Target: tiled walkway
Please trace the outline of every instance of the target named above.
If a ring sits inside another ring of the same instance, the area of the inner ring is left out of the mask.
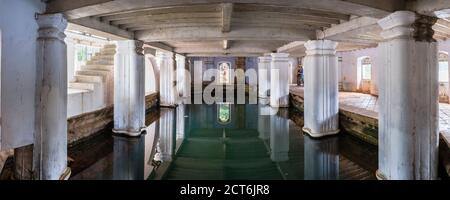
[[[339,92],[339,98],[341,109],[344,106],[348,106],[369,111],[378,112],[378,98],[374,96],[367,94],[348,92]],[[439,121],[440,131],[450,133],[450,104],[440,103],[439,106]],[[303,88],[299,87],[292,87],[292,85],[290,89],[292,93],[297,94],[303,96]]]

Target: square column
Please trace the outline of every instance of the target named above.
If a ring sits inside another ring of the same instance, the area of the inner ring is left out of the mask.
[[[377,22],[384,29],[381,34],[385,40],[379,47],[381,61],[379,92],[379,169],[376,176],[380,179],[399,179],[403,180],[420,179],[437,179],[438,151],[438,76],[437,53],[437,42],[432,38],[434,33],[432,27],[437,19],[433,17],[419,15],[409,11],[398,11]]]
[[[271,56],[264,56],[258,58],[258,97],[261,98],[268,98],[269,96],[269,91],[271,86],[270,83],[270,72],[271,60]]]
[[[273,107],[289,107],[289,77],[288,79],[289,71],[289,60],[288,58],[289,54],[285,53],[271,53],[271,75],[270,80],[271,78],[270,85],[270,105]]]
[[[159,60],[160,66],[160,105],[166,107],[175,107],[177,98],[176,97],[176,93],[177,89],[175,85],[176,76],[175,71],[175,57],[174,53],[170,52],[163,52],[158,51],[156,56]]]
[[[62,14],[52,14],[48,15],[38,15],[37,20],[39,36],[37,40],[37,59],[36,92],[35,131],[33,157],[34,179],[45,180],[49,180],[68,179],[70,175],[70,170],[67,166],[67,48],[64,40],[65,36],[64,31],[67,26],[67,22],[64,18]]]
[[[321,137],[336,134],[339,132],[338,114],[339,110],[338,101],[338,68],[337,57],[335,56],[337,43],[329,40],[313,40],[305,43],[306,51],[306,56],[304,59],[304,71],[305,75],[304,92],[304,126],[303,131],[313,137]]]
[[[115,56],[115,64],[114,68],[115,72],[114,76],[114,127],[113,132],[130,136],[138,136],[145,128],[145,69],[143,49],[143,42],[133,40],[117,41],[117,52]]]

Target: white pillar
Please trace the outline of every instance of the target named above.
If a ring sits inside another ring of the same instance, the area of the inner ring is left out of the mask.
[[[319,140],[315,139],[305,136],[304,139],[304,180],[335,180],[339,179],[339,164],[338,141],[338,137],[333,137],[323,138]]]
[[[186,87],[187,87],[185,79],[186,73],[185,75],[186,57],[178,54],[176,54],[176,72],[177,90],[177,96],[184,97],[186,97],[187,96],[186,91]]]
[[[289,82],[288,84],[289,65],[288,58],[289,54],[285,53],[272,53],[271,66],[270,97],[270,105],[273,107],[289,107]]]
[[[376,175],[380,179],[437,179],[438,150],[438,79],[437,56],[437,43],[432,37],[434,33],[432,27],[437,19],[433,17],[419,15],[409,11],[398,11],[377,22],[383,29],[382,36],[386,40],[379,45],[379,53],[381,58],[379,92],[379,168]]]
[[[292,85],[297,85],[297,79],[298,63],[298,58],[294,57],[296,58],[290,58],[289,61],[289,84]]]
[[[34,172],[35,179],[47,180],[68,179],[70,175],[70,170],[67,166],[67,54],[66,45],[64,41],[65,36],[64,31],[68,23],[62,14],[51,14],[49,15],[38,15],[37,22],[39,26],[39,36],[37,40],[36,100],[35,123],[36,127],[35,131],[34,154],[33,158]]]
[[[158,51],[156,56],[158,57],[160,65],[160,104],[161,106],[170,107],[174,107],[176,104],[176,98],[175,93],[176,95],[175,78],[175,67],[174,54],[171,52],[166,52]]]
[[[339,112],[338,85],[338,68],[337,57],[335,56],[337,43],[329,40],[313,40],[305,43],[306,51],[306,56],[304,59],[304,71],[305,75],[304,92],[304,126],[303,131],[314,137],[321,137],[339,133],[338,112]]]
[[[133,136],[138,136],[145,128],[145,69],[143,49],[143,42],[131,40],[117,41],[117,52],[115,57],[114,92],[114,128],[113,132]]]
[[[258,60],[258,97],[261,98],[267,98],[269,97],[268,93],[270,89],[271,85],[270,84],[270,72],[271,60],[271,56],[266,56],[262,57],[259,57]]]

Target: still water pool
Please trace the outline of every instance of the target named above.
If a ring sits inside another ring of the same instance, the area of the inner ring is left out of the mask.
[[[271,111],[269,107],[261,105],[240,105],[224,103],[209,105],[180,105],[175,109],[161,108],[158,115],[153,112],[147,116],[147,125],[146,134],[136,138],[117,136],[107,133],[95,137],[85,144],[73,148],[70,155],[74,161],[71,165],[73,173],[72,179],[128,179],[173,180],[177,179],[186,180],[280,180],[353,179],[375,179],[374,175],[377,167],[377,151],[376,147],[362,142],[342,132],[337,136],[315,139],[303,134],[301,130],[302,122],[302,114],[288,109],[279,109],[275,115],[260,115]]]

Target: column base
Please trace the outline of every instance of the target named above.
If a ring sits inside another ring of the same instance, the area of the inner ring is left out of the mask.
[[[68,180],[70,178],[71,174],[71,168],[67,167],[63,173],[60,177],[59,180]]]
[[[338,134],[340,131],[340,129],[330,131],[322,133],[313,133],[309,128],[305,127],[303,127],[302,130],[303,132],[308,134],[310,136],[314,138],[319,138],[327,136],[334,135]]]
[[[388,180],[384,174],[382,174],[382,172],[378,169],[377,168],[375,175],[378,181],[379,180]]]
[[[160,107],[173,108],[175,108],[179,105],[175,104],[160,104]]]
[[[146,128],[148,127],[143,127],[138,131],[123,130],[117,129],[113,129],[112,132],[119,135],[124,135],[132,137],[137,137],[144,133]]]

